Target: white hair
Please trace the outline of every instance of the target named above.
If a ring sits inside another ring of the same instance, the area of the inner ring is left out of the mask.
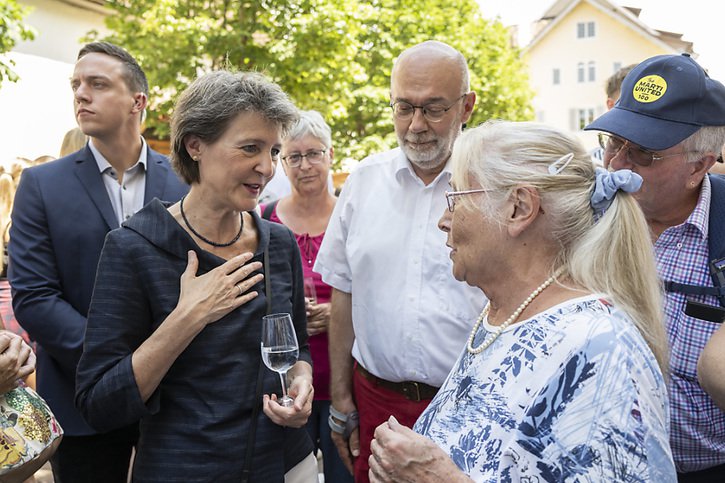
[[[618,192],[608,210],[596,222],[590,202],[595,180],[595,168],[587,152],[573,136],[545,125],[528,122],[489,121],[478,127],[466,131],[457,139],[453,152],[453,182],[460,191],[471,187],[471,177],[484,189],[493,191],[486,197],[461,199],[460,203],[474,203],[477,198],[485,216],[504,223],[496,207],[505,201],[516,186],[526,185],[538,191],[548,216],[551,241],[560,247],[550,270],[563,265],[573,282],[594,293],[606,293],[617,306],[629,315],[653,352],[663,373],[667,374],[668,348],[662,313],[663,297],[646,220],[636,200],[628,193]],[[549,166],[571,153],[571,159],[559,173],[550,173]]]
[[[299,111],[299,120],[290,130],[285,137],[284,141],[298,140],[308,135],[315,137],[328,149],[332,146],[331,129],[319,112],[313,110]]]

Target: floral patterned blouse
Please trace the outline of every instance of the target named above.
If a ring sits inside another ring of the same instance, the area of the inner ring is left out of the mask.
[[[460,469],[477,482],[612,481],[675,482],[676,475],[668,439],[669,423],[666,384],[654,356],[629,318],[598,296],[591,295],[565,302],[506,329],[491,346],[478,355],[472,355],[465,349],[438,394],[416,423],[415,430],[433,440],[449,454]],[[477,347],[496,329],[483,321],[472,344]]]

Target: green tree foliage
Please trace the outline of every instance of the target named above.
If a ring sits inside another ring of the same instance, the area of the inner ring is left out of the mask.
[[[301,108],[321,111],[332,127],[338,160],[345,158],[361,159],[367,154],[396,145],[389,105],[389,76],[394,59],[405,48],[428,39],[441,40],[459,49],[469,61],[472,88],[479,96],[472,123],[476,124],[490,118],[526,119],[531,117],[530,100],[532,96],[518,51],[511,47],[507,30],[498,22],[484,19],[475,0],[294,0],[283,2],[276,0],[112,0],[106,5],[116,11],[107,20],[107,26],[113,33],[107,40],[123,45],[136,56],[147,73],[152,88],[149,127],[157,137],[168,136],[168,121],[177,94],[196,76],[211,69],[229,67],[262,71],[279,83]]]
[[[0,55],[10,51],[16,44],[18,40],[31,40],[36,36],[33,30],[22,22],[24,16],[28,13],[28,9],[17,4],[16,0],[0,0]],[[15,82],[19,79],[17,75],[12,69],[14,62],[10,59],[4,58],[0,58],[0,86],[5,81]]]

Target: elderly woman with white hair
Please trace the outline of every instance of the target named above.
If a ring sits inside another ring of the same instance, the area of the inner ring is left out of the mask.
[[[453,191],[446,194],[449,208],[438,224],[447,233],[455,277],[483,290],[490,302],[473,324],[468,342],[442,388],[411,431],[393,419],[377,427],[370,461],[372,482],[497,481],[676,481],[676,475],[668,440],[668,409],[664,372],[668,360],[662,313],[662,297],[645,220],[631,193],[639,188],[642,178],[629,171],[608,172],[594,167],[581,145],[571,136],[536,123],[490,122],[462,134],[453,150]]]

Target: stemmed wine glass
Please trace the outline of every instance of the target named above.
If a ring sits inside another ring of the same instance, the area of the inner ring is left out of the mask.
[[[277,401],[281,406],[289,407],[293,405],[293,399],[287,395],[286,380],[286,373],[297,361],[299,354],[297,339],[291,316],[287,313],[267,315],[263,317],[261,351],[263,361],[268,368],[279,373],[282,386],[282,397]]]
[[[317,297],[316,293],[315,284],[313,277],[308,276],[304,278],[303,284],[304,290],[304,294],[307,304],[317,304]]]

